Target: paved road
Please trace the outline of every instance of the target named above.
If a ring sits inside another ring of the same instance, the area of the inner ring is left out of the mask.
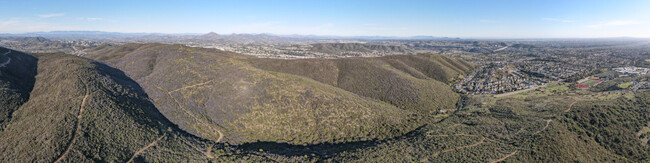
[[[493,52],[497,52],[503,50],[504,50],[510,46],[505,46],[505,47],[494,50]]]
[[[500,94],[494,95],[494,97],[504,97],[512,95],[526,92],[537,89],[538,88],[542,88],[555,84],[559,83],[561,81],[555,81],[553,82],[547,83],[542,85],[533,87],[526,89],[517,91],[504,93]]]

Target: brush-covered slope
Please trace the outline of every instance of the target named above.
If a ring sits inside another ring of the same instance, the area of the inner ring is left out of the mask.
[[[37,60],[34,56],[27,55],[8,49],[0,47],[0,132],[4,129],[6,123],[8,123],[12,117],[12,113],[24,103],[28,98],[34,83],[34,77],[36,73],[36,66]]]
[[[374,60],[370,59],[316,60],[299,60],[294,63],[283,60],[261,59],[213,49],[193,48],[180,45],[146,44],[129,44],[125,45],[101,48],[89,53],[88,57],[105,62],[124,71],[142,85],[161,112],[173,122],[193,134],[215,141],[227,141],[233,143],[264,141],[285,142],[292,144],[303,144],[345,142],[393,137],[410,131],[426,122],[424,117],[430,117],[441,109],[453,109],[458,97],[446,84],[428,76],[435,72],[420,72],[417,68],[409,67],[412,72],[406,72],[394,67],[387,60],[391,57]],[[442,78],[448,79],[461,73],[447,70],[439,70],[450,73]],[[273,67],[281,67],[284,65],[299,69],[286,71]],[[415,77],[409,74],[417,72],[423,75]],[[468,69],[466,62],[463,69]],[[435,57],[424,55],[419,57]]]
[[[0,162],[91,162],[162,161],[183,160],[191,162],[206,161],[222,155],[227,156],[223,146],[206,140],[202,140],[184,133],[172,124],[155,108],[139,85],[120,71],[103,64],[82,58],[64,54],[43,54],[33,55],[12,51],[1,59],[11,58],[11,63],[0,68],[0,78],[2,89],[0,95],[3,130],[0,131]],[[3,47],[0,52],[9,51]],[[228,156],[221,159],[237,158]]]
[[[606,101],[598,100],[582,100],[576,101],[570,97],[564,96],[521,99],[496,99],[496,103],[483,106],[478,103],[467,103],[466,107],[456,112],[448,118],[438,123],[427,125],[406,136],[377,143],[363,144],[361,148],[334,153],[329,161],[337,162],[522,162],[650,162],[650,146],[645,142],[640,142],[638,132],[650,122],[649,104],[650,100],[650,92],[637,92],[633,97]]]
[[[374,58],[317,59],[284,60],[280,59],[262,59],[258,58],[249,60],[249,63],[261,69],[304,76],[329,85],[360,95],[389,103],[401,109],[418,111],[427,115],[434,113],[454,110],[458,97],[446,83],[456,79],[471,69],[471,65],[464,61],[437,54],[420,54],[418,55],[409,55],[389,56]]]

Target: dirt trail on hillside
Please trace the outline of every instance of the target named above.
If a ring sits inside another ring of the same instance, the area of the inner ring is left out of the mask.
[[[192,113],[183,107],[171,93],[173,92],[167,92],[167,93],[179,107],[180,108],[187,114],[194,118],[196,120],[200,122],[200,123],[204,123],[208,124],[207,122],[203,122],[204,120],[197,117]],[[204,125],[207,126],[211,131],[215,131],[219,133],[219,137],[216,141],[216,142],[220,142],[223,139],[224,135],[220,130],[218,130],[214,129],[211,125]]]
[[[186,144],[188,145],[198,152],[203,154],[208,158],[214,158],[211,153],[212,149],[215,144],[213,144],[209,145],[209,146],[205,151],[192,144],[192,143],[187,140],[183,139],[179,139],[182,141]]]
[[[577,101],[572,102],[569,106],[568,109],[563,112],[567,112],[571,111],[572,107]]]
[[[7,61],[3,62],[5,63],[0,63],[0,67],[4,67],[10,63],[11,63],[11,58],[8,58]],[[7,54],[11,53],[11,50],[10,50],[6,52],[2,55],[4,56],[9,55]]]
[[[77,116],[76,127],[71,139],[66,149],[54,162],[55,163],[59,162],[68,154],[77,138],[78,133],[80,129],[80,121],[82,117],[82,114],[84,110],[84,106],[89,95],[88,89],[86,86],[86,92],[81,104],[78,115]]]
[[[164,133],[164,134],[151,143],[146,146],[135,152],[131,158],[126,162],[128,163],[133,162],[133,159],[141,153],[145,151],[147,149],[153,146],[164,137],[166,136],[166,133]]]
[[[199,86],[204,85],[213,81],[215,80],[211,80],[201,83],[196,84],[188,86],[187,86],[180,88],[170,91],[168,92],[171,93],[176,92],[181,90],[190,88]]]
[[[209,158],[214,158],[211,154],[212,149],[214,145],[210,145],[212,146],[209,146],[209,148],[207,148],[206,152],[204,154]]]
[[[544,127],[540,130],[535,132],[534,134],[538,134],[543,131],[549,126],[550,122],[552,122],[552,119],[548,119],[547,121],[546,119],[546,126]]]
[[[201,123],[209,124],[206,122],[204,122],[204,119],[201,119],[196,116],[191,112],[182,106],[178,101],[172,94],[173,92],[181,90],[206,84],[215,80],[211,80],[209,81],[189,86],[188,86],[171,91],[167,91],[157,85],[153,84],[152,85],[158,89],[167,93],[170,98],[178,105],[180,109],[197,121]],[[217,131],[215,132],[219,133],[219,137],[217,138],[216,142],[221,142],[224,137],[224,134],[219,130],[214,129],[211,125],[204,125],[206,126],[212,131]],[[201,131],[196,130],[199,132]]]
[[[0,67],[4,67],[10,63],[11,63],[11,58],[7,58],[9,59],[5,62],[4,63],[0,63]]]
[[[432,155],[432,157],[436,157],[440,154],[453,151],[462,149],[466,148],[473,147],[477,146],[483,143],[485,143],[486,138],[482,136],[478,135],[464,134],[455,134],[455,136],[468,136],[475,137],[480,136],[481,138],[482,139],[478,142],[473,144],[457,147],[440,151]],[[430,135],[433,136],[453,136],[451,135]]]
[[[513,153],[507,155],[504,157],[494,161],[489,162],[491,163],[495,163],[503,161],[508,158],[516,154],[518,151],[516,151],[512,152]]]

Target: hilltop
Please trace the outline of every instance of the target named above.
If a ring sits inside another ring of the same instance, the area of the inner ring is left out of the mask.
[[[65,54],[28,54],[0,47],[0,59],[11,58],[12,62],[0,68],[0,116],[0,138],[0,161],[5,162],[125,162],[129,161],[148,162],[180,160],[205,162],[210,159],[240,159],[248,154],[239,154],[221,144],[192,136],[179,129],[162,115],[149,100],[147,95],[139,85],[120,71],[98,62]],[[255,156],[247,156],[250,160],[265,159]]]
[[[168,118],[183,129],[198,136],[215,141],[223,141],[235,144],[250,142],[284,142],[292,144],[338,143],[389,138],[406,133],[426,123],[438,120],[445,114],[438,114],[453,111],[459,98],[446,83],[457,78],[471,69],[470,65],[466,62],[443,56],[430,54],[376,58],[354,58],[331,60],[314,59],[304,60],[287,60],[263,59],[214,49],[194,48],[181,45],[149,44],[127,44],[129,45],[105,47],[89,53],[88,57],[105,62],[123,71],[141,85],[150,96],[158,109]]]

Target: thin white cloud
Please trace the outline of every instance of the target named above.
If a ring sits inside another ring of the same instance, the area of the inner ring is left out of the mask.
[[[404,31],[409,29],[405,27],[388,27],[376,26],[372,26],[366,29],[369,29],[367,30],[380,31]]]
[[[50,14],[44,14],[38,15],[38,17],[43,18],[47,18],[58,17],[66,15],[63,13],[52,13]]]
[[[89,30],[76,27],[73,25],[63,25],[55,24],[44,22],[35,21],[32,19],[14,18],[4,20],[0,19],[0,33],[18,33],[33,32],[44,31],[67,30]]]
[[[102,18],[85,18],[85,20],[90,21],[96,21],[105,20]]]
[[[11,25],[16,24],[20,23],[19,22],[18,20],[9,20],[5,21],[0,21],[0,27]]]
[[[572,20],[563,19],[553,18],[542,18],[542,20],[549,21],[559,22],[566,23],[572,23],[576,21]]]
[[[596,24],[586,26],[589,28],[599,28],[611,26],[620,26],[633,25],[640,24],[640,22],[639,21],[629,20],[617,20],[615,21],[603,22]]]

